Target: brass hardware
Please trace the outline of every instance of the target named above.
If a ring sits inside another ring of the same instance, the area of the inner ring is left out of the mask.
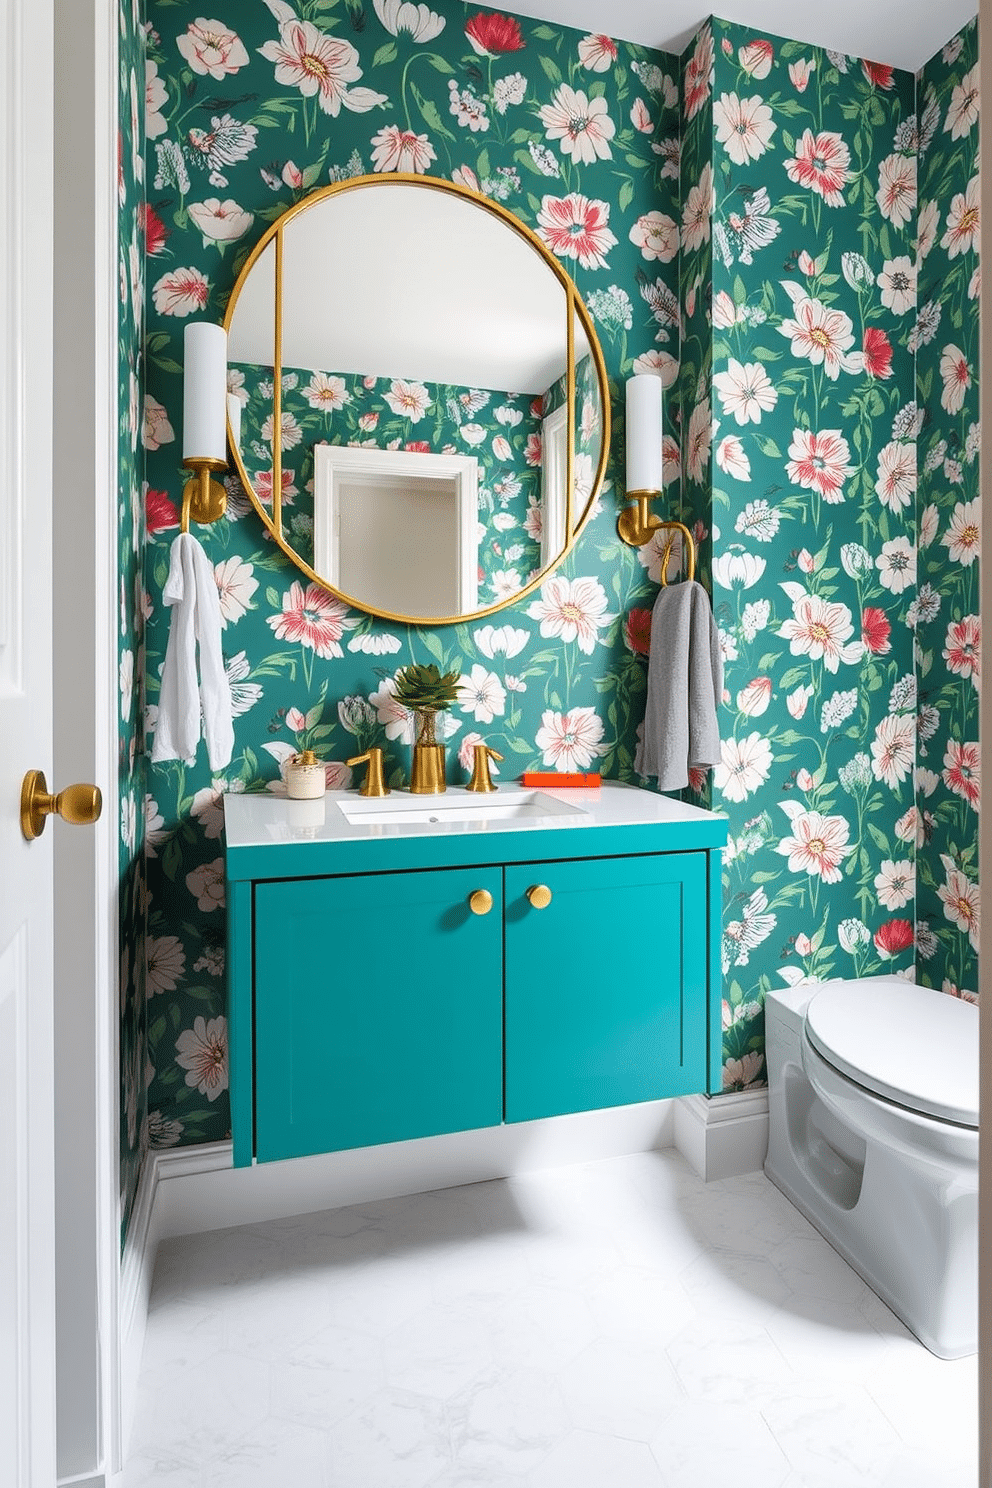
[[[359,790],[359,794],[366,797],[383,797],[391,792],[384,782],[382,749],[377,746],[371,748],[363,754],[347,760],[347,764],[350,768],[367,761],[368,767],[364,781]]]
[[[477,743],[474,747],[474,763],[472,776],[467,788],[470,791],[487,793],[496,791],[497,787],[493,784],[490,776],[489,763],[490,758],[503,762],[503,755],[483,743]]]
[[[42,771],[32,770],[25,775],[22,785],[20,808],[20,819],[22,834],[27,841],[35,840],[44,831],[46,816],[57,813],[66,822],[72,824],[94,824],[102,812],[102,794],[97,786],[85,784],[73,784],[54,796],[48,792],[45,776]]]
[[[662,493],[653,491],[635,491],[627,494],[634,499],[634,504],[625,508],[618,518],[618,532],[623,541],[633,546],[642,546],[651,540],[655,532],[664,529],[672,532],[664,550],[661,567],[661,581],[663,585],[667,584],[667,570],[675,540],[675,531],[682,533],[686,578],[691,582],[695,577],[695,544],[689,529],[680,522],[664,520],[649,511],[649,501]]]
[[[489,913],[493,906],[493,898],[489,891],[482,889],[477,889],[470,894],[468,901],[472,913],[480,916]]]
[[[240,451],[232,447],[232,464],[251,503],[271,537],[291,563],[311,581],[339,597],[351,607],[396,623],[435,626],[480,619],[521,601],[539,587],[568,555],[592,515],[605,476],[610,444],[611,413],[607,367],[595,325],[568,272],[537,233],[499,203],[453,181],[407,172],[392,172],[351,178],[312,191],[269,225],[243,263],[229,296],[223,322],[224,330],[230,333],[235,311],[251,271],[267,251],[272,251],[274,266],[273,430],[281,429],[281,379],[283,348],[283,235],[288,224],[324,200],[350,190],[411,186],[459,198],[502,222],[536,252],[561,286],[565,303],[567,378],[569,394],[569,435],[566,448],[566,528],[561,552],[526,584],[501,600],[465,615],[413,616],[396,613],[336,588],[295,550],[284,534],[281,507],[282,483],[282,454],[280,438],[273,439],[271,509],[267,508],[257,493]],[[574,511],[575,356],[577,331],[589,351],[600,391],[601,444],[592,480],[582,511]]]
[[[311,767],[318,763],[315,753],[311,750],[307,749],[295,755],[292,760],[292,763],[301,767]]]
[[[210,479],[210,473],[227,469],[225,462],[211,459],[191,458],[183,462],[185,467],[195,473],[184,485],[180,523],[180,531],[188,534],[190,518],[200,524],[210,524],[224,515],[227,503],[227,493],[223,483]]]
[[[438,794],[446,791],[445,767],[445,745],[436,743],[434,744],[414,744],[409,791],[414,794]]]
[[[548,886],[540,884],[529,887],[526,892],[526,896],[532,907],[539,910],[547,907],[552,899],[552,892]]]

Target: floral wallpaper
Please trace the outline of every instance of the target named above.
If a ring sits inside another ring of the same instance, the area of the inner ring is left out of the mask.
[[[228,1133],[222,791],[281,790],[280,767],[296,748],[313,747],[326,759],[329,786],[348,785],[347,756],[382,742],[393,782],[408,769],[409,720],[392,695],[399,667],[428,659],[462,676],[448,728],[454,781],[481,737],[505,754],[504,771],[599,768],[608,778],[629,779],[644,706],[645,662],[662,546],[628,550],[614,533],[622,489],[622,382],[632,371],[655,371],[666,389],[666,511],[693,527],[726,654],[722,762],[694,795],[730,817],[724,888],[725,1089],[764,1081],[763,997],[771,985],[912,968],[919,902],[918,974],[964,996],[977,985],[977,361],[975,29],[967,28],[916,78],[888,67],[718,21],[707,23],[680,58],[447,0],[432,9],[383,0],[268,0],[201,18],[191,4],[151,0],[147,40],[147,374],[143,426],[146,457],[148,722],[153,727],[168,618],[160,599],[180,494],[181,336],[187,318],[221,319],[238,261],[278,213],[318,185],[363,173],[402,170],[444,176],[479,189],[519,213],[569,269],[597,325],[609,372],[615,431],[606,486],[579,547],[539,590],[484,623],[417,629],[370,620],[305,582],[274,552],[233,479],[227,518],[199,532],[219,585],[237,741],[231,767],[213,778],[205,761],[152,767],[147,796],[149,1140],[158,1147],[214,1139]],[[390,407],[390,441],[416,443],[418,424]],[[525,540],[507,525],[499,556]]]
[[[919,77],[920,142],[918,308],[911,341],[916,351],[917,400],[922,413],[916,502],[919,531],[919,582],[915,611],[919,695],[917,791],[917,980],[953,993],[974,996],[978,987],[978,820],[980,781],[978,717],[980,673],[979,570],[979,321],[978,28],[974,21],[929,62]]]
[[[142,569],[145,538],[142,493],[144,454],[139,436],[144,322],[144,232],[145,212],[143,79],[145,75],[144,38],[135,7],[123,0],[120,7],[118,189],[119,306],[118,311],[118,478],[119,668],[120,698],[118,790],[120,809],[119,886],[120,915],[119,938],[120,1158],[120,1211],[123,1243],[147,1139],[145,1129],[145,924],[144,815],[146,769],[143,742],[144,593]]]
[[[483,623],[420,629],[372,621],[304,582],[269,542],[233,480],[227,519],[197,532],[215,569],[224,621],[223,648],[235,706],[235,755],[224,775],[212,778],[205,759],[150,767],[146,845],[149,895],[148,982],[149,1136],[156,1147],[218,1139],[229,1132],[221,792],[281,788],[280,765],[296,748],[311,744],[325,759],[330,784],[348,784],[346,758],[380,741],[393,780],[408,770],[409,719],[393,699],[395,672],[408,662],[434,662],[461,675],[460,701],[450,714],[450,780],[462,780],[472,744],[483,737],[506,756],[502,770],[598,768],[609,777],[629,779],[643,708],[652,557],[623,546],[614,529],[622,492],[622,382],[632,371],[653,370],[671,388],[678,355],[678,60],[623,42],[444,0],[428,8],[384,0],[270,0],[249,7],[224,0],[205,17],[194,4],[151,0],[147,44],[147,376],[143,423],[148,477],[148,713],[153,727],[168,618],[160,597],[181,491],[182,330],[189,317],[220,320],[234,278],[234,261],[281,211],[315,186],[356,174],[402,170],[437,175],[476,187],[521,216],[572,274],[599,331],[611,383],[615,436],[606,489],[576,551],[537,591]],[[398,417],[394,436],[404,444],[419,438],[417,422]],[[502,537],[509,548],[523,541],[516,528]]]
[[[282,375],[282,500],[288,541],[307,563],[313,564],[313,447],[318,442],[476,457],[478,462],[479,566],[479,604],[482,609],[525,585],[541,564],[541,421],[544,410],[542,397],[392,378],[284,368]],[[239,364],[229,368],[229,387],[242,403],[241,450],[247,472],[259,497],[269,505],[272,485],[272,369]]]

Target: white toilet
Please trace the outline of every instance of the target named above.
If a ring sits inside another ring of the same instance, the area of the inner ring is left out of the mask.
[[[765,1007],[770,1119],[766,1174],[933,1353],[949,1360],[977,1351],[979,1027],[977,1006],[892,977],[801,986],[767,994]]]

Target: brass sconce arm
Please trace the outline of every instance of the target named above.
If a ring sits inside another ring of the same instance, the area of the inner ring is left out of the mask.
[[[649,511],[649,503],[652,498],[662,495],[660,491],[647,490],[628,492],[634,499],[634,504],[623,509],[618,519],[618,532],[623,541],[632,546],[640,547],[649,542],[656,532],[663,529],[670,530],[672,534],[665,547],[661,567],[661,581],[663,585],[667,583],[667,568],[674,544],[676,531],[682,534],[686,568],[686,576],[689,581],[694,580],[696,551],[694,541],[688,528],[680,522],[662,519]]]

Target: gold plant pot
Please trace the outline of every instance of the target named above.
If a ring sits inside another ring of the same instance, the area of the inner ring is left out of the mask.
[[[445,772],[445,745],[436,741],[436,709],[429,708],[415,710],[414,739],[410,786],[410,792],[416,794],[434,794],[446,792]]]

